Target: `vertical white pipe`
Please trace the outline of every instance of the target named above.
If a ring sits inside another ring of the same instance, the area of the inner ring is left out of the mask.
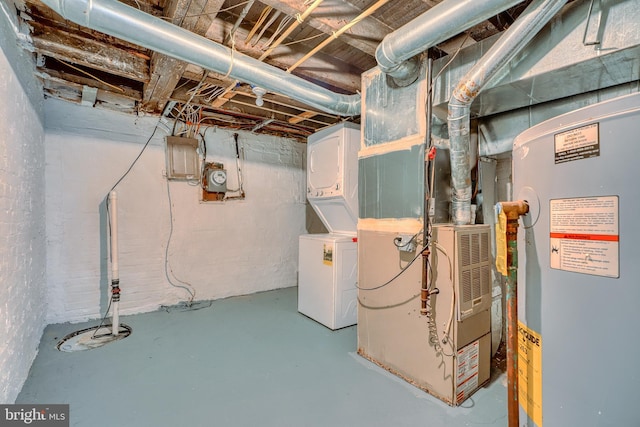
[[[118,254],[118,239],[117,235],[118,231],[117,222],[117,195],[115,191],[111,191],[109,194],[109,212],[110,234],[111,273],[112,311],[112,335],[117,336],[119,331],[119,277]],[[113,291],[117,289],[116,293]]]

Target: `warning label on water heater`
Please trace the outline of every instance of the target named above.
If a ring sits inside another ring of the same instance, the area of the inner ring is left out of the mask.
[[[577,160],[600,156],[599,133],[599,127],[598,123],[591,124],[554,135],[555,149],[555,163],[557,164]]]
[[[550,267],[556,269],[599,276],[619,278],[619,225],[618,196],[607,196],[603,197],[592,197],[550,200]]]
[[[519,404],[538,427],[542,427],[542,336],[519,321],[517,337],[518,341],[517,359]]]

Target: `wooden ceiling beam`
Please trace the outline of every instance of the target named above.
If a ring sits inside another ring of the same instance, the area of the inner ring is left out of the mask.
[[[187,63],[154,51],[150,63],[150,81],[144,88],[141,109],[146,112],[159,113],[163,110],[172,93],[186,68]],[[204,36],[225,0],[170,0],[165,9],[166,16],[175,24],[200,35]]]
[[[311,118],[317,115],[317,112],[306,111],[302,113],[289,119],[288,122],[292,124],[296,124]]]
[[[357,69],[353,65],[319,52],[307,61],[305,65],[296,70],[294,74],[311,80],[320,81],[350,93],[354,93],[361,89],[361,73],[365,70]],[[265,61],[271,65],[284,70],[293,64],[312,48],[303,42],[289,46],[280,45]],[[255,58],[259,57],[264,52],[260,48],[262,41],[253,46],[245,41],[248,31],[240,27],[236,30],[235,45],[236,50],[242,53]],[[215,31],[210,29],[207,36],[220,44],[231,29],[231,22],[215,26]]]
[[[269,102],[283,107],[313,114],[315,116],[323,117],[330,121],[337,120],[340,116],[334,114],[334,115],[323,112],[310,110],[308,105],[302,103],[280,94],[268,93],[264,98],[265,102]],[[202,71],[198,66],[189,65],[182,77],[194,81],[201,79]],[[226,88],[234,81],[231,79],[227,79],[223,81],[214,77],[215,75],[210,74],[205,81],[205,83],[215,85],[221,88]],[[233,91],[233,93],[255,98],[255,95],[245,86]]]
[[[93,87],[106,92],[111,92],[120,96],[128,98],[137,101],[141,100],[141,92],[132,88],[121,85],[116,86],[93,79],[90,77],[81,76],[49,68],[47,69],[39,68],[35,75],[45,80],[53,80],[59,82],[68,82],[72,85],[76,85]]]
[[[317,30],[329,35],[343,27],[346,23],[362,13],[362,9],[346,0],[325,0],[305,22]],[[339,38],[342,42],[369,55],[373,56],[378,45],[385,36],[394,30],[371,15],[360,22]],[[261,2],[288,15],[293,16],[304,11],[304,2],[297,0],[261,0]]]
[[[66,80],[49,77],[45,78],[39,76],[43,84],[43,88],[46,95],[52,97],[79,104],[82,102],[82,97],[83,85],[72,83]],[[136,112],[136,101],[117,93],[110,91],[106,91],[98,89],[96,101],[94,106],[99,106],[105,108],[131,114]]]
[[[42,31],[32,36],[33,47],[37,53],[71,63],[96,69],[133,80],[143,82],[149,81],[147,60],[141,55],[132,55],[131,51],[121,49],[93,40],[85,38],[57,29],[47,27]]]

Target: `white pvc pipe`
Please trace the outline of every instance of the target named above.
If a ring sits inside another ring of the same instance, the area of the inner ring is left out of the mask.
[[[111,273],[111,279],[112,285],[111,289],[112,295],[112,335],[117,336],[119,331],[119,277],[118,254],[118,239],[117,234],[118,230],[117,223],[117,195],[115,191],[111,191],[109,194],[109,212],[110,234]],[[118,286],[118,291],[117,295],[113,295],[114,286]]]

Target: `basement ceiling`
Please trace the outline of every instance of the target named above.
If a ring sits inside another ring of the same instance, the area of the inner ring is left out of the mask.
[[[36,77],[42,81],[44,96],[133,114],[165,115],[185,121],[197,120],[201,124],[286,136],[302,140],[317,130],[343,120],[359,121],[359,117],[345,118],[325,113],[282,95],[267,92],[262,106],[256,105],[256,97],[249,82],[241,82],[78,25],[65,20],[38,0],[15,1],[19,17],[28,24],[31,40],[29,48],[36,56]],[[304,20],[298,19],[310,5],[312,1],[294,0],[241,1],[237,0],[121,0],[126,4],[173,23],[228,47],[339,93],[353,94],[361,89],[361,73],[376,66],[375,49],[385,36],[438,4],[442,0],[325,0]],[[524,9],[527,1],[502,13],[435,47],[430,54],[435,58],[455,52],[461,45],[468,45],[505,30]],[[366,12],[370,14],[335,38],[336,32]],[[314,49],[328,39],[334,39],[313,54]]]

